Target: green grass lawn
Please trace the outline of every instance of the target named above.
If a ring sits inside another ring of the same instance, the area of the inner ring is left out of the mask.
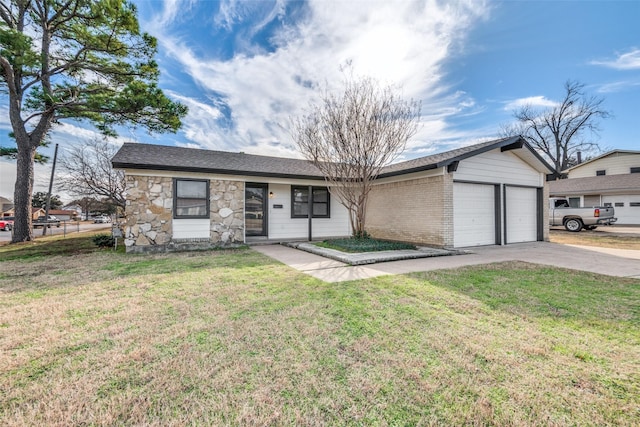
[[[81,239],[55,256],[60,240],[51,239],[48,249],[32,254],[31,244],[0,246],[0,417],[3,425],[248,425],[637,425],[640,418],[640,281],[517,263],[500,264],[331,284],[311,278],[248,249],[174,254],[131,255],[95,249]]]

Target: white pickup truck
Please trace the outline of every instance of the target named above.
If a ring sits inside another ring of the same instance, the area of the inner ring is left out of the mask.
[[[554,226],[563,225],[567,231],[578,232],[583,229],[591,230],[595,229],[598,225],[610,225],[618,221],[614,216],[614,207],[588,207],[576,208],[570,207],[568,200],[564,198],[549,198],[549,225]]]

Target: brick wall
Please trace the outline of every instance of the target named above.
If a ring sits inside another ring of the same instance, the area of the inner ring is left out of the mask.
[[[549,183],[544,181],[542,202],[543,220],[543,241],[549,241],[549,210],[548,206],[549,192]]]
[[[367,208],[366,229],[372,237],[389,240],[403,241],[419,244],[440,247],[453,246],[453,210],[452,179],[451,174],[444,175],[376,185],[370,193]]]

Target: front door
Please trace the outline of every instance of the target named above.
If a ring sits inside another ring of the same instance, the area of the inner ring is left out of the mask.
[[[247,236],[267,236],[267,195],[268,185],[266,184],[252,183],[247,183],[245,187],[245,228]]]

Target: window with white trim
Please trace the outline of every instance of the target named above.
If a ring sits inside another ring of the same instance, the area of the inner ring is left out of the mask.
[[[181,179],[174,179],[174,196],[173,209],[174,213],[173,217],[177,219],[182,218],[209,218],[209,180]]]

